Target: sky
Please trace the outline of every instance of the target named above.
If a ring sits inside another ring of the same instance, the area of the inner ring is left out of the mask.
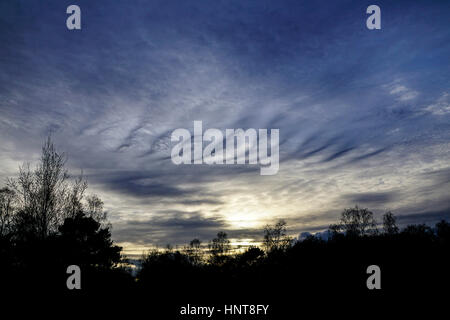
[[[8,0],[0,3],[0,184],[17,174],[19,164],[38,161],[42,143],[50,133],[59,150],[67,152],[70,171],[76,175],[82,170],[89,184],[89,193],[96,193],[103,199],[112,227],[113,238],[131,256],[155,246],[182,245],[197,237],[205,243],[219,231],[226,231],[234,244],[248,244],[261,240],[263,226],[285,218],[290,234],[297,237],[300,232],[320,232],[338,220],[343,209],[357,205],[371,209],[378,220],[387,209],[396,214],[401,225],[412,223],[433,223],[450,217],[450,1],[251,1],[247,0],[147,1]],[[174,165],[171,160],[171,133],[178,128],[186,128],[192,132],[194,120],[202,120],[204,128],[256,128],[279,129],[280,168],[276,175],[261,176],[256,165]],[[369,30],[366,26],[366,7],[376,3],[381,9],[381,30]],[[66,8],[74,3],[81,8],[81,30],[68,30]]]

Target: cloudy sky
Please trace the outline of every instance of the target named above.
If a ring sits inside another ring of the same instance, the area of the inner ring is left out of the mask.
[[[450,1],[376,1],[381,8],[382,30],[366,29],[366,9],[373,1],[251,1],[247,0],[147,1],[8,0],[0,2],[0,180],[16,175],[19,164],[37,161],[43,140],[50,132],[59,149],[68,152],[70,170],[76,174],[82,169],[89,182],[89,191],[101,195],[113,227],[113,237],[131,254],[138,254],[148,247],[170,243],[181,245],[196,237],[206,241],[223,229],[237,242],[246,243],[260,240],[262,226],[281,218],[287,219],[291,234],[321,231],[336,220],[343,208],[358,205],[372,209],[378,218],[386,209],[398,214],[400,223],[432,223],[441,218],[450,218]],[[193,120],[202,120],[204,128],[278,128],[280,132],[280,171],[274,176],[260,176],[258,166],[174,165],[170,159],[172,131],[179,127],[193,130]],[[66,26],[66,8],[72,4],[80,5],[82,30],[69,31]]]

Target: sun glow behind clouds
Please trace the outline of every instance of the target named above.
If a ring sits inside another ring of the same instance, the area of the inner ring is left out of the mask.
[[[185,1],[151,10],[155,20],[145,16],[148,9],[126,2],[119,2],[107,16],[87,15],[89,27],[80,35],[84,41],[76,41],[60,28],[61,18],[54,19],[41,0],[23,7],[19,16],[13,7],[4,6],[2,14],[19,27],[0,34],[6,49],[0,58],[1,111],[0,116],[0,181],[14,174],[22,161],[38,159],[40,145],[48,132],[53,132],[57,147],[69,154],[69,165],[74,173],[84,170],[90,185],[88,191],[98,194],[104,201],[113,229],[113,239],[134,254],[169,243],[182,246],[197,236],[205,244],[220,231],[226,231],[233,243],[262,238],[264,225],[282,218],[287,220],[290,232],[319,230],[334,222],[343,208],[358,204],[380,212],[388,208],[398,215],[448,209],[450,85],[448,76],[449,34],[448,3],[428,2],[419,10],[400,1],[390,4],[392,24],[380,33],[368,33],[360,23],[361,13],[352,5],[337,5],[333,14],[343,17],[338,24],[329,15],[329,4],[313,2],[287,5],[271,2],[269,11],[265,4],[242,8],[243,2],[231,0],[223,3],[209,2],[195,8],[195,17],[184,14],[192,8],[192,3]],[[195,119],[202,120],[206,128],[280,128],[280,170],[274,177],[263,177],[246,167],[209,168],[204,165],[192,171],[172,166],[170,157],[170,133],[176,128],[190,128]],[[38,18],[41,28],[26,28],[28,22]],[[19,36],[16,30],[29,30]]]

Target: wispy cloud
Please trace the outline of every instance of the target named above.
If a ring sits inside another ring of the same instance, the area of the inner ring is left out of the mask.
[[[83,169],[92,190],[103,197],[113,225],[113,237],[122,243],[144,247],[157,243],[183,243],[195,236],[207,238],[223,228],[235,237],[257,238],[263,225],[279,218],[287,218],[294,232],[319,230],[336,219],[342,208],[359,203],[380,212],[388,208],[399,214],[423,214],[444,209],[448,203],[448,183],[442,180],[448,169],[450,130],[448,59],[450,53],[448,7],[446,3],[383,2],[378,4],[389,12],[379,32],[370,32],[364,27],[365,7],[344,0],[336,4],[290,1],[278,3],[271,1],[230,1],[198,2],[174,1],[130,2],[78,1],[83,13],[83,28],[79,33],[66,30],[64,20],[65,4],[57,0],[28,3],[19,1],[2,3],[0,13],[0,112],[0,175],[2,179],[15,173],[19,163],[37,160],[42,140],[51,132],[57,145],[69,154],[69,167],[75,170]],[[178,127],[192,130],[193,120],[202,120],[205,128],[280,128],[280,172],[272,177],[260,177],[255,166],[174,166],[170,159],[170,133]]]

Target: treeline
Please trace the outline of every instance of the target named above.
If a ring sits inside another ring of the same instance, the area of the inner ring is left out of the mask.
[[[219,232],[215,238],[204,246],[199,239],[194,239],[183,249],[152,250],[142,258],[137,272],[131,272],[121,254],[122,247],[114,246],[101,199],[94,195],[86,195],[87,185],[83,178],[71,179],[65,167],[66,156],[57,152],[49,139],[43,146],[41,160],[35,168],[25,165],[20,168],[18,177],[7,181],[6,187],[0,190],[0,271],[3,288],[23,290],[51,291],[68,293],[66,268],[70,265],[78,265],[82,271],[82,290],[69,294],[80,294],[95,292],[137,293],[142,296],[165,297],[171,301],[186,301],[186,297],[217,300],[244,297],[251,297],[261,304],[266,298],[280,299],[287,294],[285,287],[295,288],[313,294],[352,292],[366,293],[367,266],[378,265],[382,272],[382,287],[385,292],[428,290],[435,290],[448,285],[450,224],[443,220],[432,228],[426,225],[410,225],[400,231],[392,212],[384,214],[382,222],[378,223],[370,210],[357,207],[345,209],[341,214],[339,221],[329,227],[329,239],[325,240],[312,235],[301,241],[288,237],[286,222],[282,221],[266,226],[262,232],[262,247],[251,246],[238,253],[233,252],[226,232]]]
[[[232,253],[239,248],[232,248],[226,232],[220,231],[217,236],[205,245],[199,239],[195,238],[185,247],[174,249],[169,243],[165,250],[153,249],[141,259],[142,269],[149,267],[162,260],[185,260],[186,264],[195,266],[206,265],[222,265],[244,260],[249,264],[283,254],[288,254],[292,250],[310,243],[334,243],[345,240],[363,241],[370,237],[371,241],[386,239],[397,242],[401,239],[420,240],[426,240],[431,243],[443,244],[448,242],[450,228],[450,224],[444,220],[437,223],[433,228],[424,224],[414,225],[408,225],[402,231],[397,225],[395,216],[390,210],[382,216],[382,222],[378,223],[374,218],[373,212],[368,209],[356,206],[352,208],[347,208],[342,211],[339,222],[330,226],[326,232],[314,234],[307,233],[306,237],[299,239],[293,238],[287,234],[287,223],[282,219],[273,225],[266,225],[261,234],[263,238],[261,248],[257,246],[250,246],[239,253]],[[164,258],[164,256],[182,256],[182,258]],[[256,260],[248,260],[251,256]]]

